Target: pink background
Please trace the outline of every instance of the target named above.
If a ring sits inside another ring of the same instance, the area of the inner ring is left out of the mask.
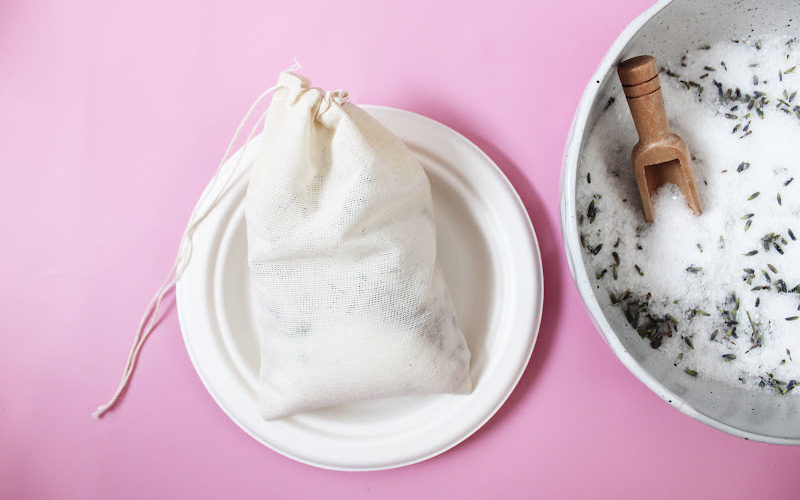
[[[572,283],[562,252],[557,209],[560,164],[567,131],[584,85],[615,37],[651,1],[469,2],[401,1],[203,2],[191,1],[85,2],[0,0],[0,277],[0,498],[301,498],[429,497],[434,498],[530,497],[571,498],[796,498],[800,493],[800,449],[739,440],[690,419],[664,403],[627,372],[597,334]],[[259,92],[268,87],[296,55],[316,85],[350,89],[354,102],[381,104],[417,111],[454,127],[483,148],[509,176],[526,203],[542,245],[547,293],[543,323],[531,365],[507,404],[480,432],[443,456],[404,469],[370,473],[338,473],[298,464],[263,447],[234,425],[212,401],[192,368],[182,342],[174,309],[147,345],[132,388],[119,408],[99,423],[88,415],[115,387],[140,314],[172,260],[186,219],[244,111]]]

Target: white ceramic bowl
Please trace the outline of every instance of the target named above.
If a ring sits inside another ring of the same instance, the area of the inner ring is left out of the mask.
[[[735,387],[700,379],[689,379],[664,356],[654,356],[651,348],[637,336],[618,314],[605,310],[597,300],[582,257],[575,202],[576,180],[582,148],[609,96],[618,94],[619,90],[615,67],[621,61],[637,54],[651,54],[661,60],[675,60],[688,48],[723,40],[742,39],[775,33],[794,36],[800,21],[800,2],[791,0],[663,0],[633,21],[613,44],[590,81],[581,99],[568,140],[561,182],[561,214],[564,243],[571,272],[587,308],[603,337],[626,367],[653,391],[670,404],[691,417],[736,436],[772,443],[800,445],[800,398],[793,394],[782,397],[767,392]]]

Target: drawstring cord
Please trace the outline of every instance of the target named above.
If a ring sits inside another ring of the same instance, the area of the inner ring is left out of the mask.
[[[121,381],[116,391],[108,402],[98,407],[92,416],[99,419],[117,403],[128,385],[135,369],[141,348],[158,323],[161,304],[166,295],[171,291],[184,272],[191,257],[193,247],[192,238],[198,226],[219,203],[235,178],[248,145],[257,129],[264,120],[268,111],[264,111],[251,129],[232,171],[225,181],[221,189],[215,191],[215,186],[243,128],[258,105],[271,93],[283,86],[279,84],[263,92],[251,106],[237,128],[229,144],[214,176],[198,202],[190,217],[190,222],[183,234],[176,259],[171,269],[145,310],[137,329],[134,343],[130,351]],[[207,207],[203,208],[206,199],[212,191],[217,193]],[[290,70],[300,67],[295,59],[295,64]]]

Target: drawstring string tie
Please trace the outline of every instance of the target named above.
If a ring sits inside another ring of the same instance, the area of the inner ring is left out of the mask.
[[[221,189],[217,190],[215,186],[220,178],[223,167],[230,156],[243,128],[259,104],[269,95],[284,86],[279,84],[263,92],[251,106],[238,126],[208,187],[204,192],[190,217],[188,225],[181,239],[177,256],[170,271],[145,310],[137,328],[134,342],[131,348],[119,386],[109,401],[98,407],[92,416],[99,419],[116,404],[128,385],[135,369],[141,348],[158,323],[161,304],[167,294],[173,289],[188,265],[193,249],[193,236],[198,226],[219,203],[236,177],[246,149],[257,129],[266,117],[267,111],[263,112],[251,129],[244,144],[243,149],[236,162],[231,173],[227,176]],[[206,200],[210,193],[217,193],[205,208]],[[295,59],[295,64],[290,71],[300,67]]]

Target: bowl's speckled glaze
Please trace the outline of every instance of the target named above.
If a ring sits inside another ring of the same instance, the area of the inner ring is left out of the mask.
[[[800,445],[800,398],[796,393],[781,397],[771,393],[730,386],[701,379],[689,380],[663,356],[653,356],[650,348],[617,315],[603,309],[596,298],[582,258],[575,207],[576,179],[582,148],[609,96],[620,92],[614,66],[624,59],[639,54],[651,54],[662,60],[679,58],[686,49],[723,40],[756,38],[771,34],[793,36],[800,23],[800,2],[793,0],[663,0],[633,21],[611,47],[586,89],[579,105],[568,140],[562,175],[561,219],[565,247],[571,272],[588,310],[600,332],[625,366],[652,390],[669,403],[691,417],[724,431],[745,438],[774,443]]]

